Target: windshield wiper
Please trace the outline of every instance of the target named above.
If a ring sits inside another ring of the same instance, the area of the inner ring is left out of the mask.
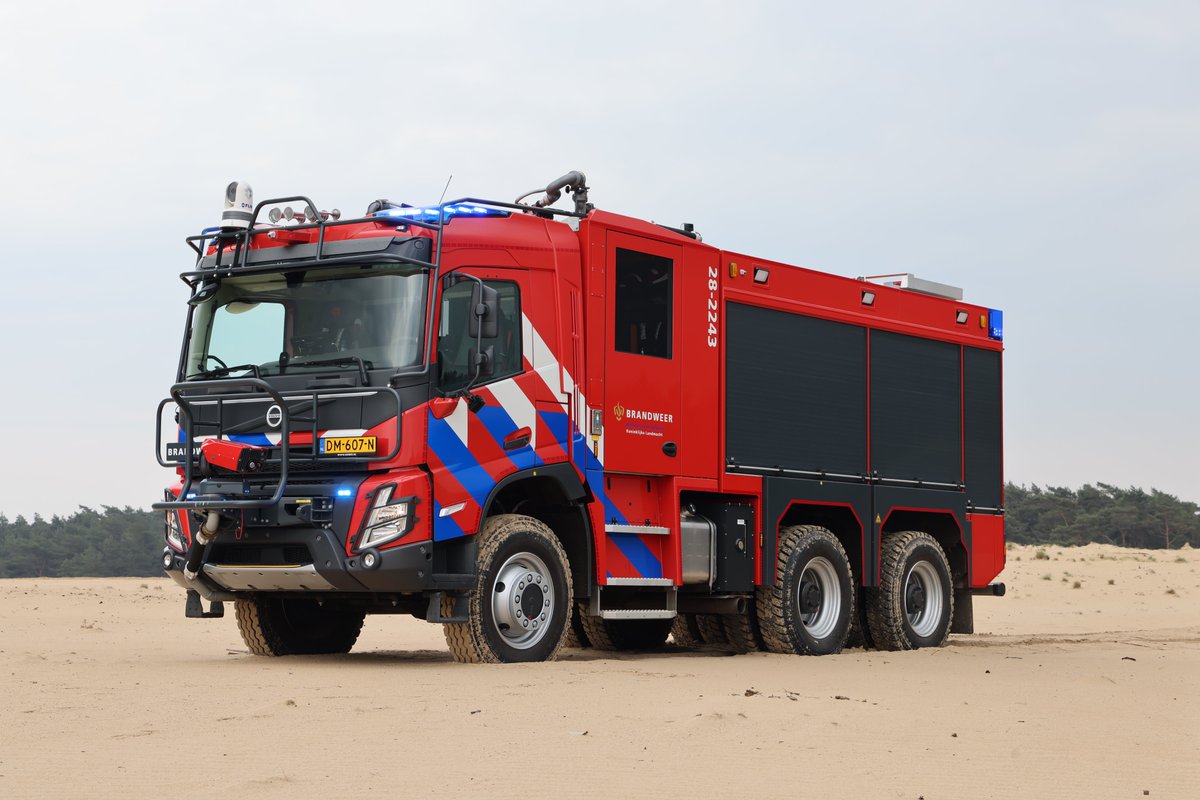
[[[259,366],[255,364],[242,364],[244,365],[226,366],[217,368],[210,370],[204,370],[187,376],[188,381],[199,378],[207,379],[218,377],[239,370],[251,370],[256,378],[261,379],[262,375]]]
[[[313,360],[295,359],[281,360],[279,366],[281,376],[290,366],[333,366],[349,364],[357,364],[363,386],[370,385],[368,370],[373,368],[373,364],[356,355],[347,355],[326,359],[317,359]]]

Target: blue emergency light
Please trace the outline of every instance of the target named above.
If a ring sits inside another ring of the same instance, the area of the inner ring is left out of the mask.
[[[386,208],[376,212],[373,216],[380,217],[408,218],[426,221],[436,221],[440,214],[446,219],[457,217],[508,217],[510,212],[498,209],[471,204],[460,204],[438,207],[408,207]]]
[[[1003,342],[1003,311],[995,309],[989,309],[988,316],[988,332],[989,338]]]

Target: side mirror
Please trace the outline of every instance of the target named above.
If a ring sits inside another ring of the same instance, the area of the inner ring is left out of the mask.
[[[469,360],[471,365],[478,368],[478,375],[480,379],[488,378],[494,375],[495,368],[494,347],[489,345],[478,352],[475,348],[470,348],[469,353]]]
[[[197,306],[217,293],[220,288],[220,284],[216,279],[204,281],[198,285],[194,293],[188,300],[188,304],[192,306]]]
[[[481,282],[477,282],[473,284],[472,295],[472,310],[469,326],[469,335],[476,338],[493,339],[498,338],[499,334],[498,325],[498,306],[499,300],[497,291]]]

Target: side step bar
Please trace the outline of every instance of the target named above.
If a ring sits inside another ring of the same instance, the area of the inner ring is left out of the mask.
[[[677,615],[678,590],[671,580],[666,578],[610,578],[606,586],[597,586],[589,601],[589,615],[605,619],[670,619]]]

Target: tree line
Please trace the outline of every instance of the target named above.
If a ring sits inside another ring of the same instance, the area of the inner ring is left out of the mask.
[[[1100,483],[1075,489],[1007,484],[1005,489],[1007,541],[1026,544],[1079,545],[1094,542],[1141,548],[1176,548],[1186,544],[1200,547],[1200,506],[1157,490],[1126,489]],[[131,576],[160,576],[159,558],[163,547],[163,514],[139,509],[106,507],[99,511],[84,506],[69,516],[8,519],[0,514],[0,578],[36,577]]]

